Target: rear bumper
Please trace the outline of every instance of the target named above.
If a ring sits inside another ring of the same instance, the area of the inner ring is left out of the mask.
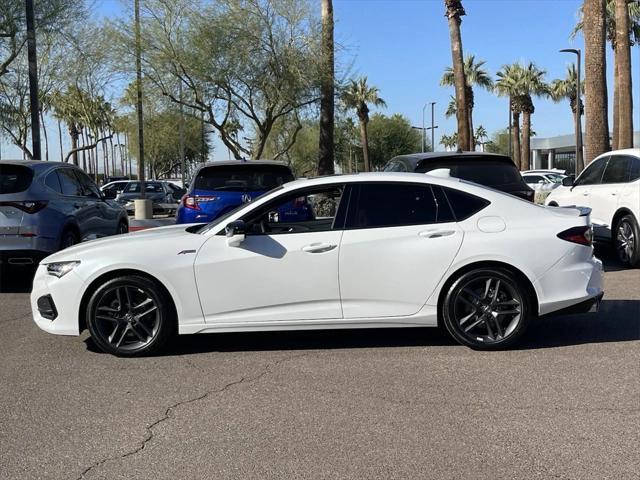
[[[38,265],[41,260],[52,253],[48,252],[36,250],[0,250],[0,266],[33,266]]]
[[[549,316],[562,315],[582,314],[589,313],[597,313],[599,309],[600,304],[604,295],[604,292],[602,292],[594,297],[593,297],[574,305],[553,312]]]

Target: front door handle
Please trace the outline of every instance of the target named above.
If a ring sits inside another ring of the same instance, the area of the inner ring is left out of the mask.
[[[589,196],[589,192],[583,192],[583,196]]]
[[[419,232],[418,236],[422,237],[427,238],[438,238],[451,236],[455,234],[457,232],[454,230],[428,230],[420,232]]]
[[[315,243],[302,247],[302,251],[309,253],[322,253],[330,251],[336,248],[337,245],[325,243]]]

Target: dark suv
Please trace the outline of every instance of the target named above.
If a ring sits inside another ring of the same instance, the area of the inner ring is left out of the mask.
[[[426,173],[433,170],[445,168],[450,170],[451,176],[482,185],[514,195],[529,201],[534,201],[535,192],[524,181],[513,161],[507,156],[496,154],[480,152],[430,152],[404,155],[394,157],[384,166],[383,171],[390,172],[407,172]]]
[[[128,218],[125,210],[116,203],[105,199],[95,184],[84,171],[67,163],[38,161],[1,161],[0,166],[0,264],[27,265],[36,263],[49,254],[84,240],[128,232]]]

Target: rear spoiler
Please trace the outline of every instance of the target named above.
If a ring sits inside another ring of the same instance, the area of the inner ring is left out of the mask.
[[[577,210],[579,213],[579,217],[589,216],[593,210],[589,207],[585,207],[573,205],[569,205],[567,206],[557,207],[553,207],[551,208],[566,209],[570,209]]]

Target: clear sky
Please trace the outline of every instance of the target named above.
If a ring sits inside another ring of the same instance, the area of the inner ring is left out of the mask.
[[[428,102],[436,101],[436,144],[443,133],[450,134],[455,131],[455,118],[445,119],[444,112],[454,89],[439,86],[443,70],[451,63],[448,26],[444,13],[444,2],[440,0],[334,0],[335,35],[340,47],[338,61],[342,71],[354,76],[367,75],[370,83],[378,87],[388,106],[381,111],[386,114],[399,113],[406,115],[415,126],[422,126],[422,106]],[[563,77],[568,64],[574,61],[576,56],[557,52],[562,48],[583,48],[582,36],[571,41],[570,34],[576,22],[581,0],[463,0],[466,13],[461,28],[465,55],[471,53],[487,62],[486,67],[492,76],[505,64],[517,61],[532,61],[547,71],[547,80]],[[571,111],[567,103],[555,104],[549,99],[534,99],[536,110],[532,120],[533,128],[540,138],[573,132]],[[484,126],[489,133],[507,126],[507,100],[483,91],[475,90],[474,124]],[[640,131],[640,46],[632,49],[634,97],[634,128]],[[96,0],[94,12],[95,17],[118,15],[129,0]],[[3,158],[21,156],[18,150],[5,144],[3,148]],[[613,90],[611,53],[608,47],[609,95]],[[215,141],[214,158],[226,158],[227,152]],[[55,135],[50,135],[50,152],[58,151]],[[430,124],[430,110],[428,106],[425,123]]]

